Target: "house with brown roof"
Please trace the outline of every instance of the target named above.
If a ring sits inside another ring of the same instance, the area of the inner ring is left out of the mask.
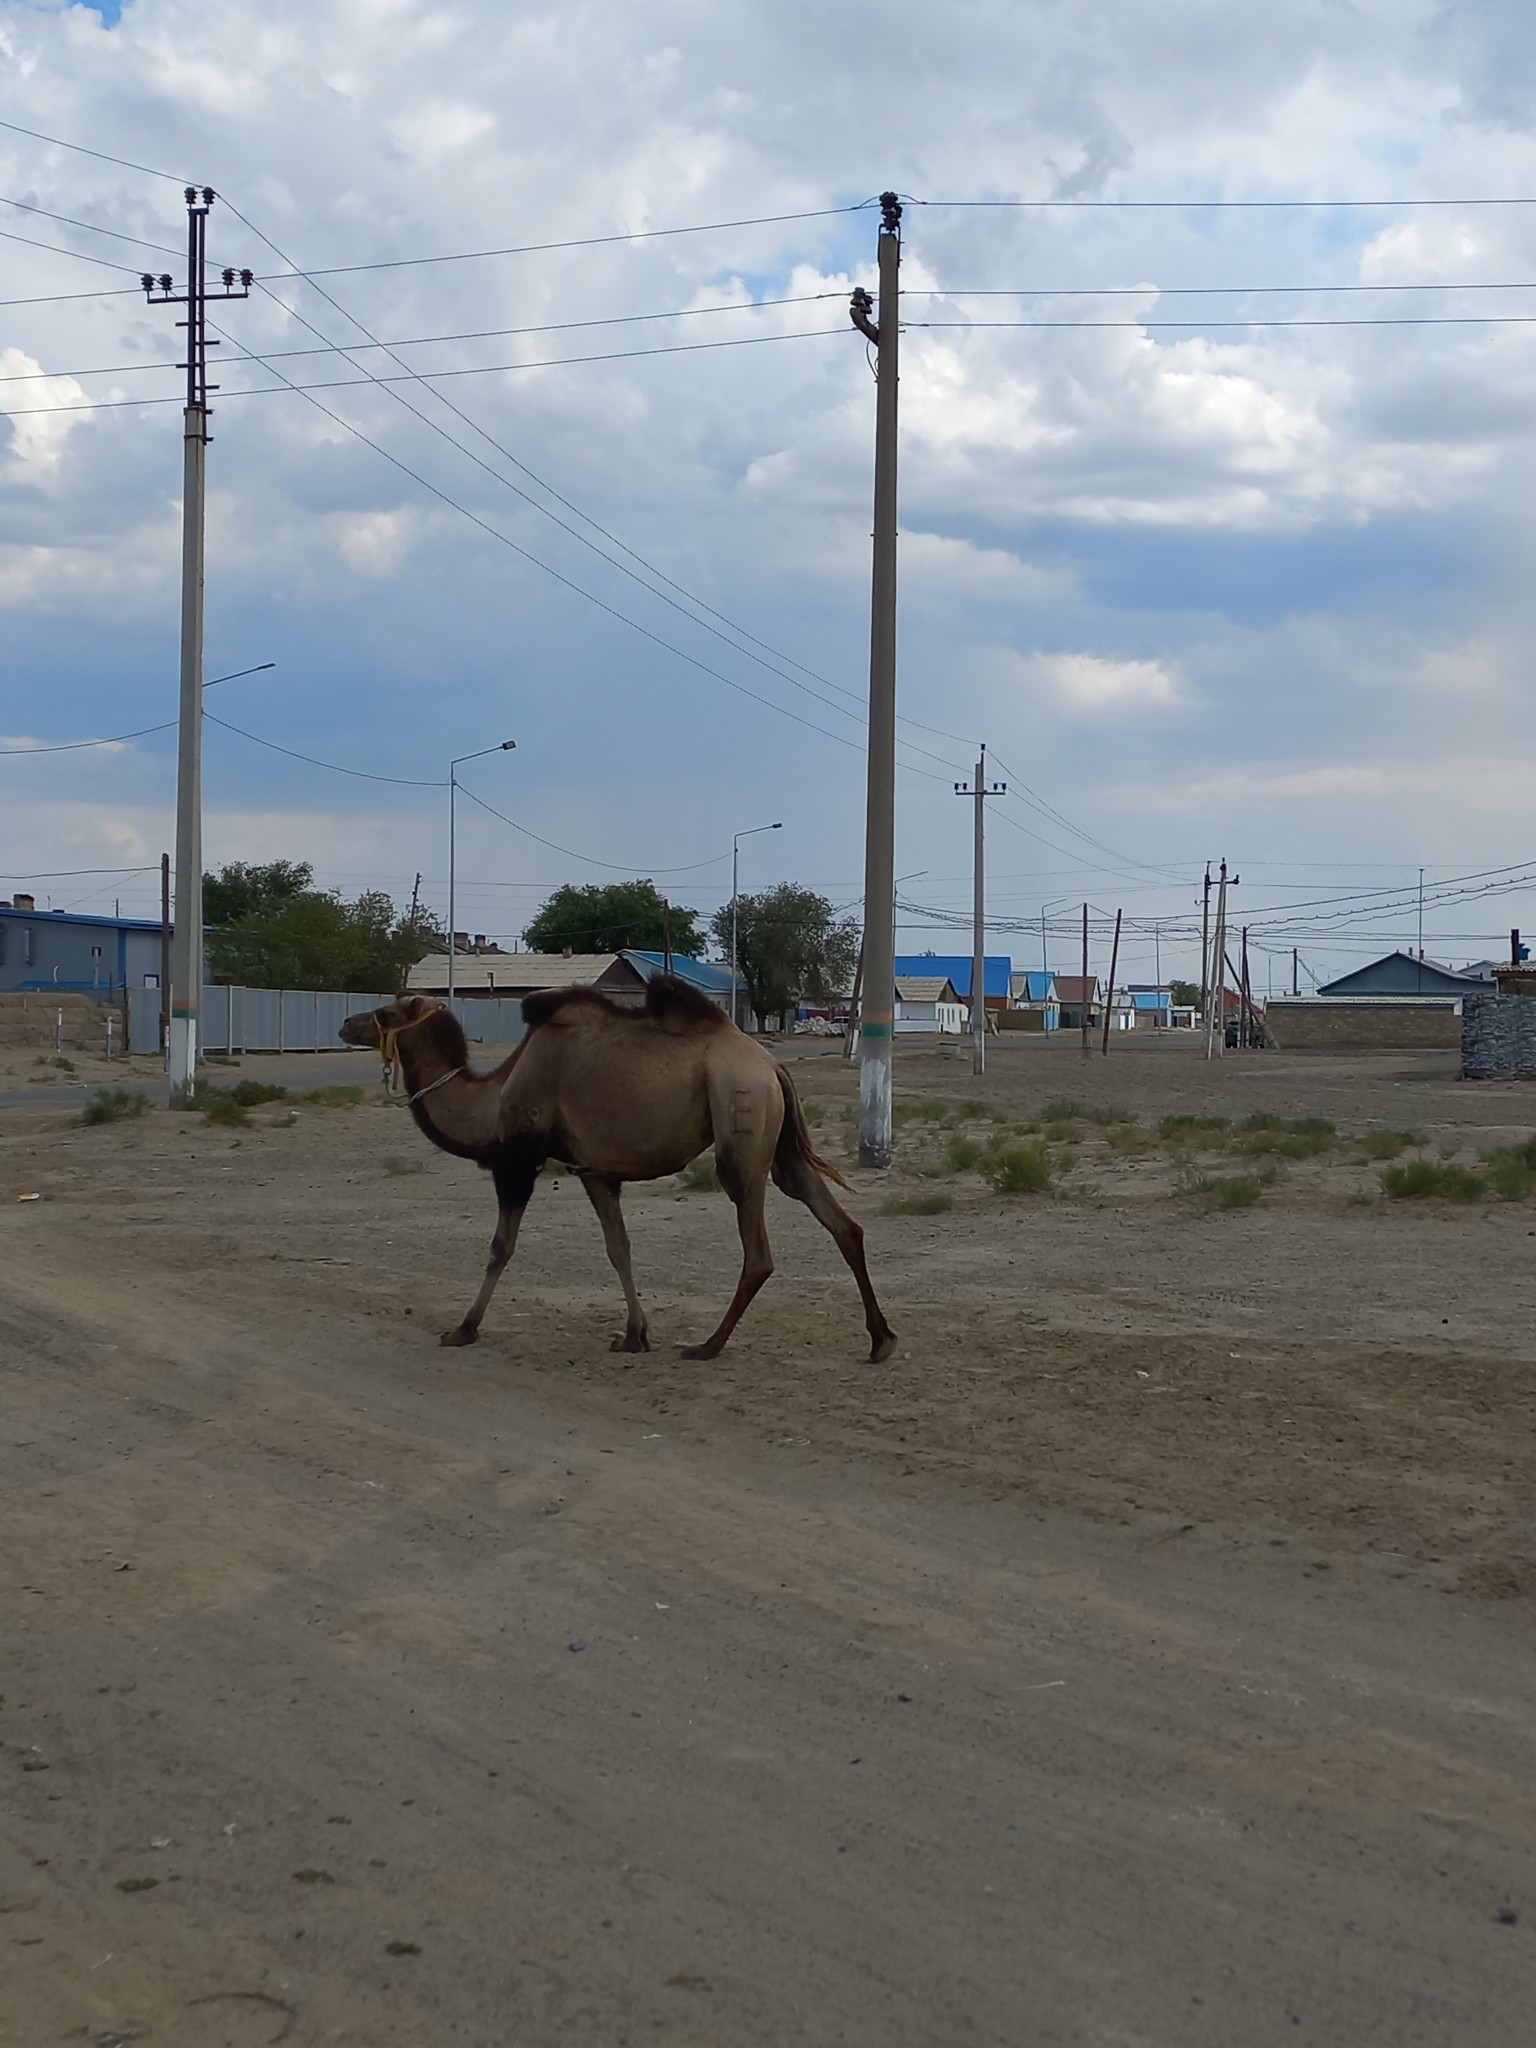
[[[1097,976],[1066,975],[1056,974],[1055,981],[1059,1004],[1059,1027],[1063,1030],[1079,1030],[1083,1027],[1085,1006],[1087,1024],[1091,1030],[1102,1022],[1102,988]]]

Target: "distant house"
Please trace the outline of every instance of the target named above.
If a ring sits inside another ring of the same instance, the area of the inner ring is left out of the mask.
[[[1459,971],[1400,949],[1318,987],[1316,996],[1328,999],[1357,997],[1459,995],[1486,991],[1488,983],[1479,973]]]
[[[663,954],[627,949],[616,952],[589,954],[492,953],[456,955],[453,963],[455,992],[460,995],[523,996],[554,987],[593,987],[621,1002],[641,1003],[647,982],[664,968]],[[730,986],[729,970],[674,954],[671,972],[728,1009]],[[439,996],[447,995],[449,958],[444,954],[429,956],[412,967],[406,980],[409,991]]]
[[[908,976],[936,977],[941,976],[949,980],[961,1002],[969,1007],[971,987],[972,960],[970,955],[956,956],[921,954],[897,956],[894,964],[897,982]],[[1002,1010],[1008,1008],[1011,993],[1012,965],[1010,956],[988,956],[984,960],[984,1006],[989,1010]]]
[[[894,1032],[898,1035],[921,1033],[963,1034],[968,1024],[968,1012],[947,975],[898,975],[895,988]]]
[[[1060,1028],[1064,1030],[1080,1030],[1086,1020],[1090,1029],[1102,1021],[1102,990],[1097,975],[1059,975],[1055,976],[1060,1006]]]
[[[1055,1031],[1060,1025],[1060,1000],[1056,976],[1051,970],[1017,970],[1011,977],[1011,1007],[1010,1028]]]
[[[1136,1027],[1149,1026],[1156,1028],[1167,1028],[1172,1022],[1172,993],[1167,987],[1131,985],[1126,991],[1133,1011],[1133,1022]]]
[[[38,910],[31,894],[19,893],[11,900],[0,901],[0,991],[62,990],[88,994],[103,999],[128,987],[159,987],[161,961],[161,927],[158,921]]]

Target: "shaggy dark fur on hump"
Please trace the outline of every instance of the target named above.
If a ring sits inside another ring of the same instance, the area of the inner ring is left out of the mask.
[[[712,1000],[677,977],[657,974],[646,984],[644,1010],[652,1018],[663,1023],[672,1018],[699,1027],[716,1028],[725,1022],[724,1014]],[[522,998],[523,1020],[530,1030],[553,1021],[567,1008],[581,1007],[602,1010],[623,1021],[633,1021],[638,1014],[632,1006],[617,1003],[600,990],[583,986],[543,990]]]

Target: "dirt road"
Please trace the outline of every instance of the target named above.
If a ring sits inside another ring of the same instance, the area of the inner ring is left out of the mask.
[[[0,1595],[0,2043],[311,2044],[1105,2044],[1105,2048],[1526,2043],[1536,1991],[1536,1670],[1530,1554],[1532,1348],[1524,1309],[1536,1205],[1364,1206],[1352,1157],[1299,1162],[1249,1213],[1213,1215],[1175,1194],[1161,1155],[1113,1155],[1086,1124],[1050,1198],[1011,1205],[962,1174],[949,1213],[884,1217],[861,1186],[877,1281],[903,1344],[888,1368],[863,1364],[857,1305],[828,1241],[782,1201],[770,1213],[780,1271],[716,1366],[608,1354],[617,1297],[580,1189],[547,1178],[478,1349],[440,1352],[432,1340],[472,1287],[491,1212],[483,1177],[427,1151],[395,1111],[283,1111],[233,1133],[163,1111],[93,1131],[19,1112],[0,1119],[0,1522],[9,1566]],[[1419,1121],[1446,1147],[1516,1126],[1523,1102],[1456,1088],[1432,1060],[1373,1078],[1259,1061],[1214,1081],[1166,1063],[1089,1076],[1026,1054],[986,1078],[988,1109],[1024,1113],[1062,1084],[1135,1097],[1145,1116],[1189,1090],[1373,1120]],[[728,1211],[669,1186],[630,1197],[638,1270],[658,1344],[707,1328],[735,1274]],[[841,1068],[805,1062],[802,1084],[828,1150],[846,1149]],[[982,1091],[936,1059],[905,1074],[940,1103]],[[934,1186],[910,1131],[892,1193]]]

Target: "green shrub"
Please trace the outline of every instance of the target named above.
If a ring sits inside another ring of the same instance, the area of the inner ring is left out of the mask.
[[[1244,1119],[1235,1136],[1236,1149],[1251,1156],[1275,1156],[1292,1159],[1312,1158],[1332,1148],[1337,1141],[1336,1127],[1331,1120],[1319,1117],[1288,1119],[1268,1113],[1256,1113]]]
[[[193,1106],[201,1110],[206,1122],[210,1125],[229,1128],[249,1126],[250,1119],[248,1107],[236,1097],[234,1091],[212,1088],[207,1088],[201,1092]]]
[[[303,1103],[323,1107],[355,1106],[366,1099],[368,1091],[361,1086],[333,1085],[302,1092],[294,1099]]]
[[[679,1179],[685,1190],[692,1192],[717,1192],[720,1186],[715,1158],[711,1151],[698,1156],[682,1170]]]
[[[1226,1143],[1230,1130],[1230,1120],[1223,1116],[1181,1113],[1163,1116],[1156,1128],[1160,1137],[1181,1144],[1188,1144],[1204,1149],[1221,1149]]]
[[[990,1175],[991,1184],[997,1192],[1009,1195],[1044,1192],[1050,1188],[1053,1162],[1042,1144],[1012,1144],[1001,1147],[996,1155]]]
[[[1406,1130],[1382,1130],[1364,1133],[1359,1141],[1364,1156],[1367,1160],[1384,1162],[1395,1159],[1405,1150],[1423,1145],[1426,1141],[1423,1134]]]
[[[1487,1184],[1482,1176],[1464,1167],[1430,1159],[1416,1159],[1400,1165],[1386,1168],[1379,1178],[1384,1194],[1392,1199],[1436,1198],[1463,1203],[1476,1202],[1486,1192]]]
[[[1113,1153],[1127,1157],[1144,1157],[1154,1149],[1156,1141],[1153,1134],[1133,1123],[1114,1127],[1106,1132],[1106,1139]]]
[[[80,1121],[83,1125],[92,1126],[143,1116],[149,1106],[149,1096],[134,1090],[119,1088],[105,1088],[97,1091],[82,1109]]]
[[[953,1206],[952,1197],[945,1192],[935,1192],[893,1197],[883,1204],[881,1213],[885,1215],[931,1216],[948,1212]]]
[[[1506,1201],[1526,1201],[1536,1192],[1536,1169],[1518,1150],[1512,1149],[1489,1159],[1487,1177],[1489,1186],[1498,1199]]]
[[[1190,1177],[1183,1191],[1195,1197],[1206,1210],[1233,1210],[1249,1208],[1257,1204],[1267,1183],[1263,1177],[1254,1174],[1212,1175],[1199,1174]]]
[[[1046,1126],[1088,1118],[1090,1113],[1086,1106],[1076,1098],[1061,1096],[1048,1100],[1039,1111],[1039,1121]]]
[[[984,1155],[984,1148],[980,1141],[969,1136],[957,1135],[950,1140],[945,1155],[945,1164],[948,1171],[952,1173],[974,1170],[981,1162]]]
[[[927,1121],[941,1122],[949,1115],[949,1106],[937,1100],[918,1098],[896,1102],[892,1109],[893,1124]]]
[[[51,1063],[55,1069],[73,1075],[77,1070],[76,1063],[65,1056],[55,1056]]]
[[[268,1102],[287,1099],[289,1091],[285,1086],[263,1083],[248,1079],[239,1082],[226,1090],[220,1091],[245,1108],[251,1108]]]

